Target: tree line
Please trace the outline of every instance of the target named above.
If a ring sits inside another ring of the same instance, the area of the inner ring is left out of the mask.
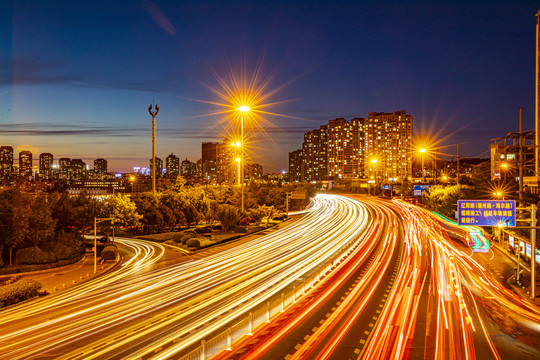
[[[260,222],[263,217],[272,217],[276,212],[285,210],[286,193],[302,187],[309,197],[315,195],[315,189],[310,185],[261,185],[253,183],[245,187],[245,213],[240,213],[241,196],[239,188],[234,186],[186,186],[180,178],[168,188],[155,194],[150,192],[133,194],[118,194],[102,198],[93,196],[84,192],[77,195],[71,195],[66,192],[34,195],[13,189],[0,192],[0,268],[4,263],[12,264],[13,260],[22,249],[32,248],[34,252],[27,256],[36,256],[35,252],[43,248],[49,249],[63,247],[60,252],[65,252],[71,249],[75,252],[85,245],[80,235],[93,229],[94,218],[114,218],[114,226],[127,228],[135,233],[151,233],[176,230],[181,228],[194,226],[202,222],[209,223],[220,222],[226,230],[240,223]],[[99,222],[99,231],[109,235],[113,226],[110,221]],[[305,207],[308,201],[301,202],[296,200],[290,204],[290,209]]]

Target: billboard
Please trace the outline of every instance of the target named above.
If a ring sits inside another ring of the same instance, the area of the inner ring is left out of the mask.
[[[516,226],[515,213],[515,200],[458,200],[458,221],[459,225],[495,226],[501,224],[504,226]]]

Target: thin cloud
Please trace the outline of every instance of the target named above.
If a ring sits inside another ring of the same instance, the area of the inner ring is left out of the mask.
[[[168,18],[159,8],[154,2],[148,2],[144,4],[145,9],[157,25],[166,32],[172,35],[176,35],[176,29]]]

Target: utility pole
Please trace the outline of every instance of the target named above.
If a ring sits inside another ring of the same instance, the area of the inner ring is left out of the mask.
[[[159,108],[156,103],[154,106],[154,100],[153,103],[149,106],[148,110],[150,114],[152,117],[152,192],[155,196],[156,186],[156,168],[155,143],[156,138],[155,133],[156,125],[155,118],[159,111]]]
[[[456,169],[457,175],[457,179],[456,181],[459,186],[460,178],[460,170],[459,166],[460,152],[460,144],[457,144],[457,171]]]
[[[292,192],[286,192],[286,214],[288,218],[289,208],[289,197],[291,193]]]
[[[519,127],[519,194],[518,192],[519,198],[519,206],[522,207],[524,206],[523,201],[523,144],[523,108],[520,108]]]
[[[539,111],[540,101],[540,41],[540,9],[536,15],[537,19],[536,32],[536,61],[535,84],[535,176],[538,177],[539,171],[539,157],[540,133],[539,135],[540,127]]]
[[[536,281],[536,206],[537,205],[533,204],[531,210],[531,231],[530,229],[531,244],[531,297],[534,301],[535,297]]]

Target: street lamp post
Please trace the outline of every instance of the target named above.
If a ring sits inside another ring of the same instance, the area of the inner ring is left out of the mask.
[[[374,159],[371,159],[371,163],[372,163],[375,169],[375,178],[374,180],[375,182],[373,194],[375,196],[377,185],[378,175],[377,171],[378,169],[377,165],[378,161],[376,158],[372,158]]]
[[[420,148],[419,151],[421,153],[421,157],[422,175],[422,181],[424,184],[425,180],[425,176],[424,159],[424,154],[428,151],[424,148]]]
[[[244,144],[245,143],[244,138],[244,115],[251,110],[249,107],[244,105],[245,106],[240,106],[237,110],[241,112],[241,136],[238,163],[239,161],[238,168],[238,176],[240,184],[241,190],[241,212],[244,213],[244,161],[242,161],[243,157],[242,153]]]

